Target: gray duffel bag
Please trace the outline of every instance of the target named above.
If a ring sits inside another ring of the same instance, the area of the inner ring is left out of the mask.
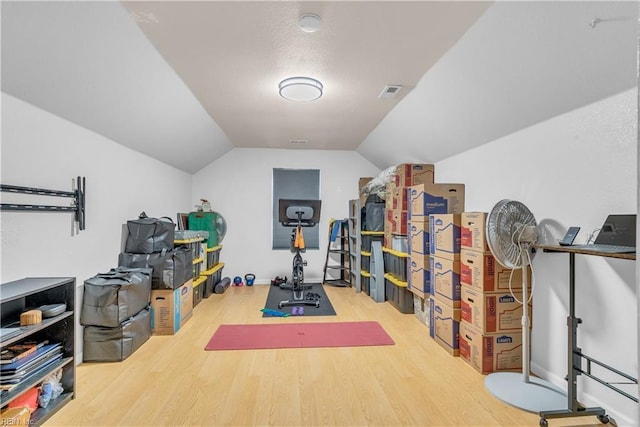
[[[120,266],[133,267],[147,267],[153,269],[152,278],[152,289],[177,289],[190,279],[193,278],[193,255],[191,250],[186,246],[178,246],[174,250],[170,251],[152,254],[120,253],[118,263]]]
[[[83,362],[115,362],[124,360],[132,354],[150,338],[151,334],[151,320],[150,307],[145,307],[144,309],[115,328],[110,328],[95,326],[88,326],[84,327],[83,351]]]
[[[147,217],[143,211],[138,219],[126,221],[127,233],[125,244],[125,252],[134,253],[155,253],[174,249],[175,225],[170,217],[155,218]]]
[[[150,304],[151,296],[151,284],[152,268],[133,268],[119,267],[106,273],[101,273],[84,281],[83,301],[80,313],[80,324],[87,326],[117,327],[124,321],[137,313]]]

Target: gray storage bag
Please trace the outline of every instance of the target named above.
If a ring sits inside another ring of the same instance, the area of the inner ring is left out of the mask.
[[[151,296],[151,284],[152,268],[129,268],[119,267],[107,273],[99,274],[84,281],[84,288],[83,301],[80,314],[80,324],[88,326],[118,327],[122,322],[134,315],[150,304]]]
[[[109,328],[97,326],[88,326],[84,327],[83,351],[83,362],[111,362],[122,361],[132,354],[150,338],[151,334],[151,320],[150,307],[145,307],[144,309],[115,328]]]
[[[174,248],[175,225],[170,217],[154,218],[147,217],[143,211],[137,220],[127,220],[127,235],[125,245],[125,252],[132,253],[141,253],[148,254],[171,250]]]
[[[152,289],[177,289],[193,277],[193,255],[191,250],[186,246],[180,246],[171,251],[151,254],[120,253],[118,263],[120,266],[133,267],[148,267],[153,269],[152,278]]]

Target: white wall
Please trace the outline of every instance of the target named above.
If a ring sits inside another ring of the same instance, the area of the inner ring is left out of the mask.
[[[227,233],[222,242],[221,261],[225,263],[223,276],[243,276],[247,273],[256,274],[256,283],[267,283],[276,276],[291,276],[292,254],[286,250],[272,250],[272,172],[274,168],[309,169],[320,169],[320,188],[322,204],[321,213],[319,250],[307,250],[303,258],[309,262],[305,270],[305,279],[311,281],[322,279],[328,236],[328,225],[331,218],[341,219],[348,217],[348,200],[358,198],[358,177],[375,176],[380,170],[354,151],[326,151],[255,149],[234,149],[194,175],[193,194],[194,205],[201,198],[209,199],[213,210],[221,213],[227,223]]]
[[[0,283],[27,277],[42,276],[76,276],[78,288],[89,277],[117,266],[120,249],[122,224],[144,211],[150,216],[168,216],[175,218],[177,212],[188,209],[191,201],[191,175],[143,155],[22,101],[2,93],[2,139],[1,180],[3,184],[71,191],[72,179],[78,176],[86,176],[86,229],[72,236],[71,229],[73,214],[65,212],[17,212],[1,211],[0,254],[1,260]],[[3,202],[68,205],[73,199],[46,197],[35,198],[25,195],[1,194]],[[82,338],[79,334],[77,342],[81,348]],[[77,295],[79,305],[81,292],[79,288]]]
[[[437,163],[436,180],[442,182],[462,182],[466,184],[466,211],[489,211],[498,200],[505,198],[519,200],[529,207],[545,230],[542,237],[549,244],[562,237],[567,227],[574,225],[582,227],[577,242],[584,242],[589,232],[600,227],[608,213],[635,213],[637,205],[637,89],[633,89],[520,131],[475,149]],[[638,378],[637,291],[635,281],[636,262],[587,256],[576,256],[576,315],[584,320],[578,329],[578,344],[585,353]],[[535,284],[532,344],[532,369],[538,374],[566,388],[564,377],[567,371],[568,254],[538,253],[534,260]],[[621,396],[592,380],[581,377],[578,383],[579,397],[586,405],[602,405],[622,426],[639,425],[637,404]],[[637,396],[637,387],[624,386],[623,390]],[[601,375],[612,380],[620,380],[609,375]]]

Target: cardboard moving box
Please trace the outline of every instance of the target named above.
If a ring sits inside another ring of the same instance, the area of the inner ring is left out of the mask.
[[[408,252],[423,255],[429,255],[430,247],[429,224],[428,217],[422,217],[427,220],[420,219],[416,220],[408,221],[407,228],[408,248]]]
[[[151,295],[151,311],[152,333],[156,335],[173,335],[191,318],[193,310],[193,280],[189,280],[182,286],[174,290],[166,289],[156,290],[152,290]]]
[[[435,341],[452,355],[459,356],[459,338],[460,310],[452,307],[446,302],[442,301],[438,297],[431,296],[429,299],[429,309],[430,321],[429,325],[430,331],[430,335]]]
[[[460,255],[460,279],[462,284],[484,292],[509,292],[510,287],[514,290],[518,290],[522,289],[522,270],[518,269],[513,271],[499,264],[491,253],[484,253],[473,251],[466,249],[462,249]],[[531,289],[531,269],[528,265],[528,288]]]
[[[453,260],[460,260],[460,222],[461,214],[433,214],[429,216],[430,230],[429,236],[430,238],[430,254],[437,257]]]
[[[408,287],[410,291],[422,297],[426,294],[430,294],[431,290],[430,273],[429,274],[430,263],[429,256],[415,254],[411,253],[408,257],[408,264],[407,266],[409,270],[407,273],[408,277]]]
[[[435,168],[433,164],[422,164],[404,163],[396,166],[394,171],[393,180],[393,185],[396,187],[406,187],[419,184],[429,184],[434,182],[434,176]]]
[[[513,371],[522,369],[522,333],[483,334],[463,320],[461,320],[459,330],[459,353],[460,357],[481,373],[486,374],[499,371]]]
[[[461,300],[462,318],[473,327],[484,333],[513,332],[517,332],[522,330],[522,314],[523,316],[522,304],[515,299],[510,293],[484,293],[468,286],[462,286],[461,293]],[[528,304],[529,326],[531,329],[532,323],[532,305]]]
[[[396,187],[392,182],[386,186],[385,199],[385,209],[391,209],[407,211],[408,209],[408,187]]]
[[[430,259],[430,274],[431,294],[444,301],[448,304],[455,308],[460,308],[461,289],[460,280],[460,262],[431,256]]]
[[[461,214],[464,210],[465,184],[449,184],[439,183],[437,184],[423,184],[411,186],[410,190],[408,204],[409,220],[417,219],[417,217],[424,217],[433,214],[441,214],[452,213]]]
[[[407,211],[404,211],[392,209],[385,209],[385,216],[384,231],[393,234],[403,235],[407,235]]]
[[[486,226],[487,212],[463,212],[461,216],[461,246],[463,249],[467,249],[479,252],[489,252],[490,250],[486,238]]]

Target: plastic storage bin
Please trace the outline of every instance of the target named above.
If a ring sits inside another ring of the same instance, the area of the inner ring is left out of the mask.
[[[195,280],[193,282],[193,305],[194,307],[201,302],[204,296],[204,291],[206,279],[206,276],[200,276]]]
[[[361,269],[369,273],[370,269],[371,253],[366,251],[361,251]]]
[[[218,245],[219,246],[209,247],[206,250],[207,264],[209,268],[213,267],[217,264],[219,263],[222,246]]]
[[[407,288],[407,282],[401,282],[394,278],[391,274],[388,273],[384,275],[385,281],[385,299],[389,302],[402,313],[407,314],[414,314],[413,295]]]
[[[370,273],[366,271],[362,271],[360,272],[361,276],[361,291],[367,294],[368,296],[370,293]]]
[[[197,279],[201,276],[202,272],[202,268],[203,260],[199,258],[198,259],[194,259],[193,264],[193,271],[192,275],[193,281]]]
[[[224,266],[224,263],[218,263],[211,268],[203,272],[206,277],[206,279],[203,297],[208,298],[214,291],[215,285],[221,280],[222,276],[222,270]]]
[[[401,282],[407,282],[407,271],[408,253],[400,252],[384,247],[382,247],[383,252],[384,268],[385,273],[390,273],[396,279]]]
[[[200,249],[201,247],[201,242],[205,239],[202,237],[197,237],[195,238],[178,240],[178,239],[174,240],[174,245],[179,247],[179,245],[188,247],[192,254],[194,260],[201,257]]]
[[[370,231],[361,231],[361,250],[369,252],[371,251],[371,243],[374,241],[378,241],[382,243],[384,239],[384,232]]]

